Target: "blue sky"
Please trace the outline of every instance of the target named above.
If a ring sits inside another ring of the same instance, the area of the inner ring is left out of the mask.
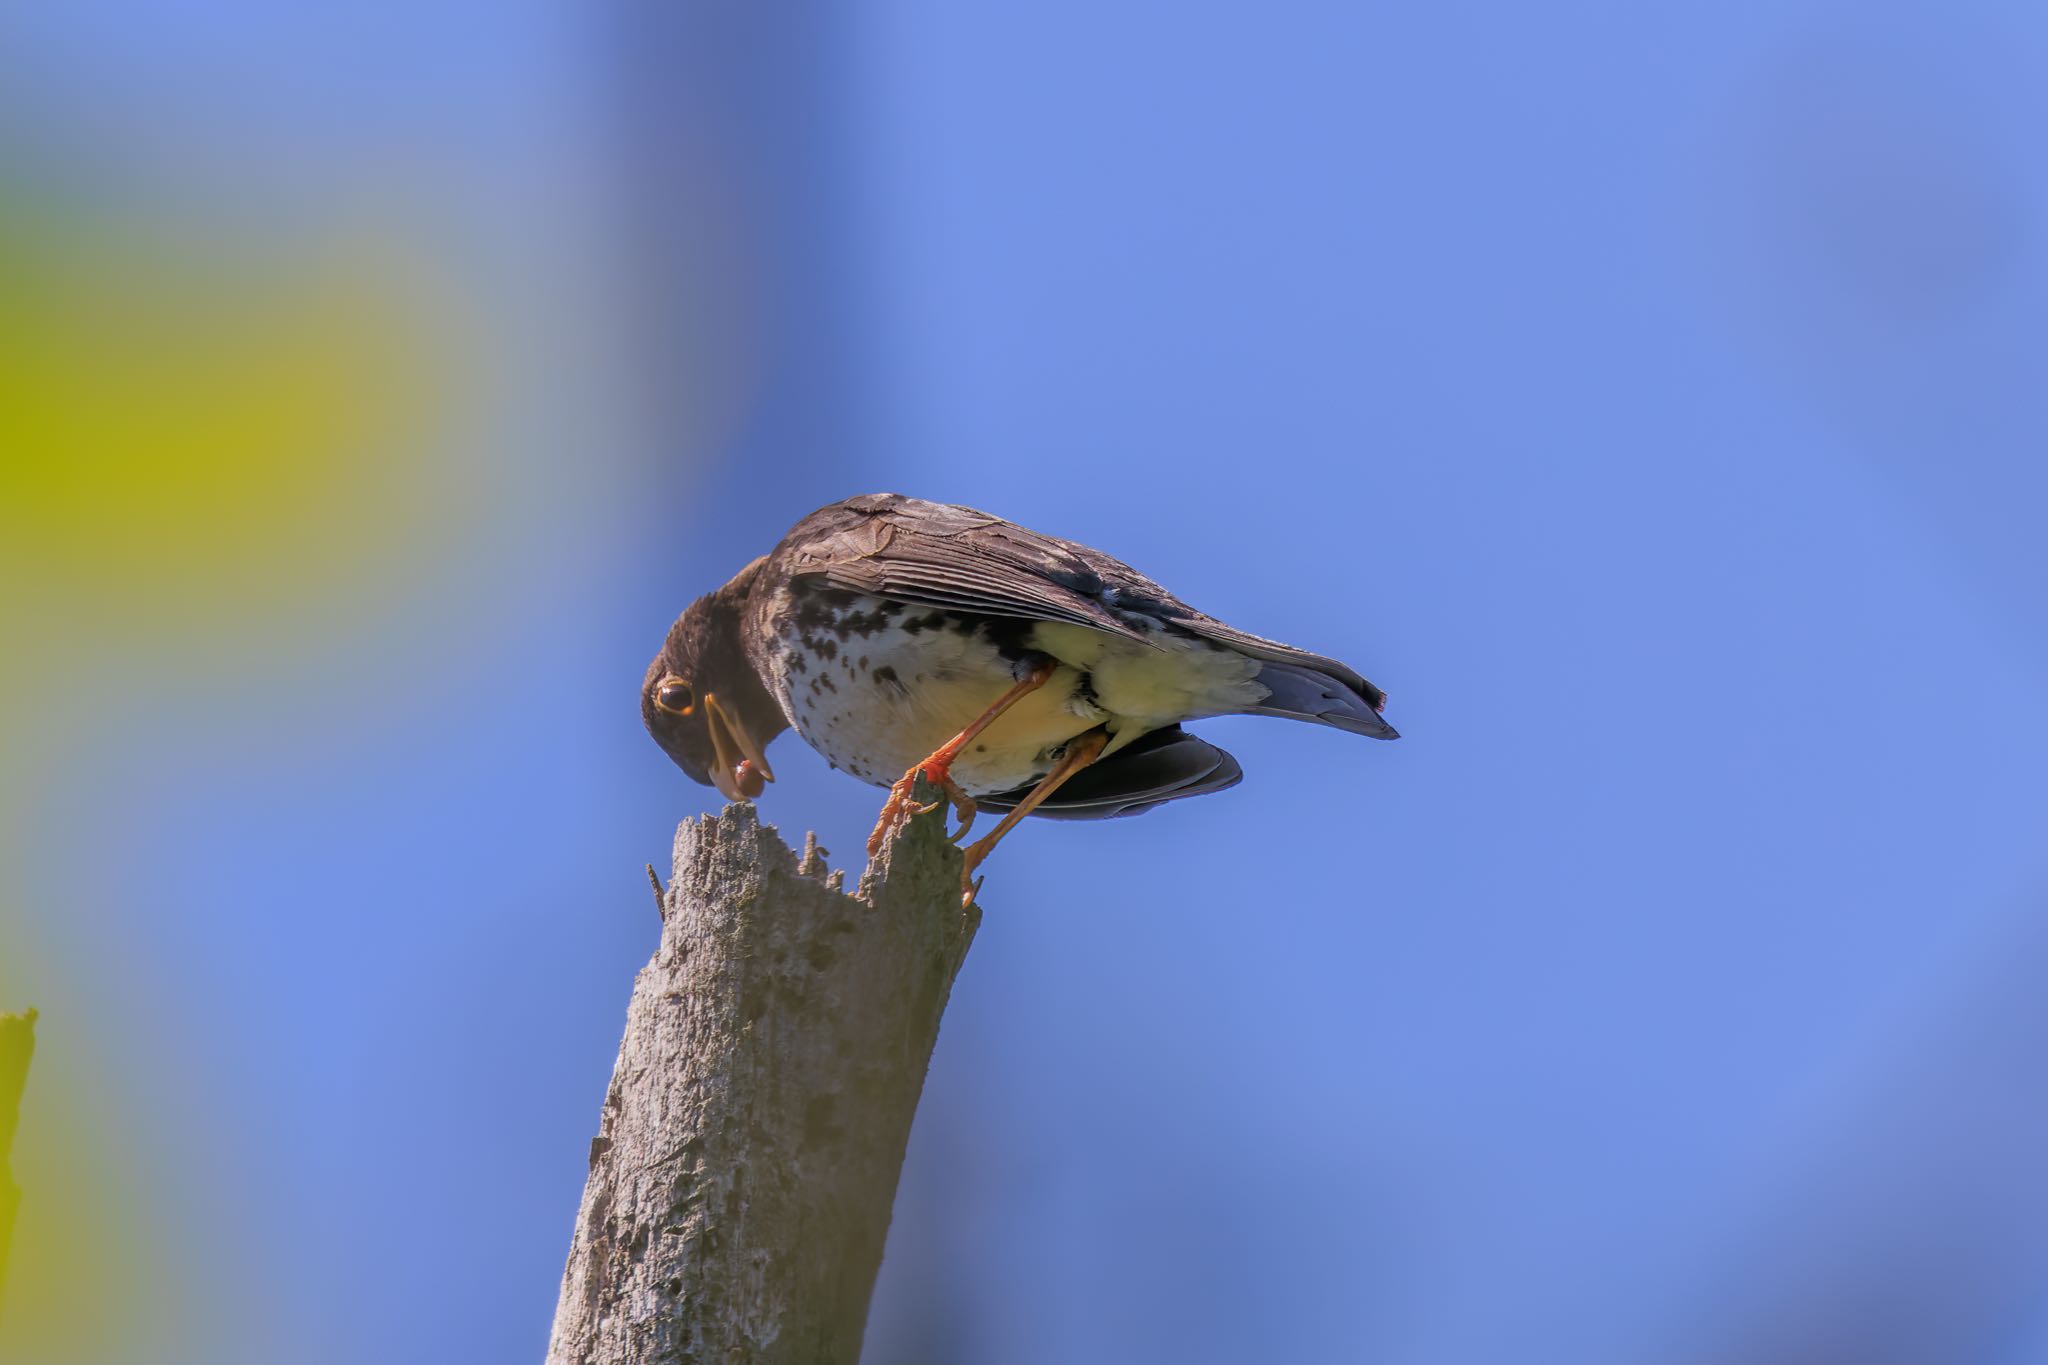
[[[1115,552],[1233,624],[1345,658],[1389,690],[1398,745],[1262,720],[1207,725],[1248,771],[1240,789],[1122,823],[1027,826],[992,860],[982,925],[935,1055],[875,1308],[870,1359],[937,1362],[2030,1361],[2048,1357],[2043,871],[2043,498],[2047,24],[2021,6],[1298,7],[1239,20],[1156,7],[922,5],[802,27],[777,14],[646,6],[619,31],[511,11],[432,22],[390,14],[292,46],[294,82],[252,58],[197,101],[176,55],[249,30],[238,7],[202,7],[133,51],[46,16],[35,49],[155,93],[88,120],[56,81],[14,103],[9,146],[64,147],[116,199],[165,160],[195,184],[261,170],[266,224],[393,196],[465,375],[463,443],[446,452],[449,530],[396,595],[338,609],[263,678],[198,671],[168,725],[106,725],[110,647],[84,640],[45,686],[23,952],[0,984],[46,1013],[38,1075],[96,1073],[114,1149],[198,1256],[181,1272],[192,1360],[511,1360],[539,1354],[631,976],[656,939],[641,864],[663,862],[675,820],[710,806],[639,731],[633,691],[669,619],[819,503],[877,488],[972,504]],[[784,738],[765,818],[853,857],[879,798]]]

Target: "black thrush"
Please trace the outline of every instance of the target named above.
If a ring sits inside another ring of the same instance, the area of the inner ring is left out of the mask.
[[[1236,630],[1187,606],[1155,582],[1107,554],[967,508],[880,493],[845,499],[805,517],[767,554],[682,612],[645,676],[641,711],[650,734],[688,775],[733,799],[755,797],[773,776],[763,752],[771,738],[791,727],[834,766],[891,791],[868,845],[871,856],[915,807],[910,792],[920,772],[955,804],[964,837],[978,807],[1007,812],[996,829],[966,848],[965,886],[994,845],[1026,814],[1082,819],[1124,815],[1235,785],[1242,772],[1230,754],[1181,729],[1183,721],[1230,713],[1307,720],[1383,740],[1399,737],[1380,717],[1386,694],[1341,662]]]

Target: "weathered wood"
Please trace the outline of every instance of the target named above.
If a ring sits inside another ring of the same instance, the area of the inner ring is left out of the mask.
[[[22,1014],[0,1015],[0,1305],[3,1305],[13,1227],[21,1196],[13,1180],[10,1159],[12,1142],[18,1125],[19,1110],[34,1049],[37,1012],[31,1008]]]
[[[960,852],[945,840],[942,814],[918,816],[847,895],[812,837],[801,860],[744,802],[679,828],[659,947],[636,981],[569,1254],[547,1359],[550,1365],[669,1365],[682,1362],[827,1364],[856,1362],[906,1144],[945,1003],[979,921],[979,908],[960,906]]]

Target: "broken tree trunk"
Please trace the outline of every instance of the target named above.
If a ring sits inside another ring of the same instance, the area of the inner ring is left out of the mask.
[[[636,981],[575,1227],[547,1357],[548,1365],[669,1365],[682,1362],[855,1363],[908,1137],[945,1004],[980,917],[960,903],[960,854],[945,838],[942,812],[918,816],[846,895],[812,837],[801,860],[746,802],[679,828],[659,947]]]

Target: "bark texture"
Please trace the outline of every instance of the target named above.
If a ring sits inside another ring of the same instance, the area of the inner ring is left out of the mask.
[[[19,1117],[19,1108],[34,1047],[37,1012],[32,1009],[24,1013],[0,1015],[0,1304],[4,1304],[4,1295],[13,1227],[21,1193],[13,1181],[10,1162],[11,1146]]]
[[[945,840],[941,814],[918,816],[847,895],[812,838],[801,859],[743,802],[678,829],[660,944],[635,986],[570,1249],[547,1359],[550,1365],[669,1365],[676,1362],[855,1363],[906,1145],[946,1000],[980,918],[959,902],[960,853]]]

